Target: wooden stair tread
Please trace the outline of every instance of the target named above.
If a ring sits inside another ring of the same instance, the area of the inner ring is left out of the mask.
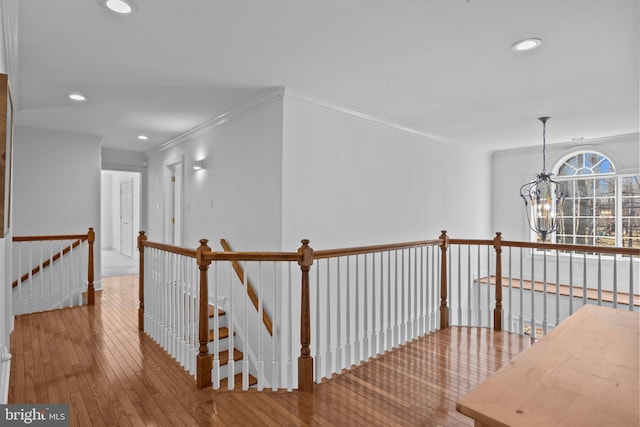
[[[242,373],[234,374],[234,380],[235,390],[242,390]],[[228,378],[220,379],[220,390],[228,390]],[[257,384],[257,378],[252,375],[249,375],[249,387],[253,386]]]
[[[224,366],[228,364],[229,358],[229,350],[223,350],[225,351],[220,351],[219,354],[220,366]],[[238,361],[242,359],[244,355],[243,352],[240,351],[234,348],[233,357],[233,361]]]
[[[208,316],[209,318],[213,318],[215,314],[215,309],[217,308],[213,305],[209,304],[208,307]],[[218,316],[222,316],[226,314],[226,312],[222,309],[218,308]]]
[[[218,337],[220,340],[228,338],[229,334],[229,331],[227,327],[219,327]],[[210,328],[209,333],[209,342],[213,342],[214,340],[214,330]],[[235,337],[235,333],[234,331],[234,335]]]

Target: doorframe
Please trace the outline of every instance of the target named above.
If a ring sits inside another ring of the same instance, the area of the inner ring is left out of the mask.
[[[184,156],[180,155],[163,161],[163,203],[163,241],[174,246],[181,246],[184,230],[184,210],[183,206],[184,192]],[[179,171],[176,175],[176,180],[172,189],[171,182],[171,169],[179,166]],[[174,236],[171,236],[171,217],[175,218],[175,222],[173,225]],[[177,239],[175,234],[177,230]],[[175,215],[171,214],[175,211]],[[172,192],[174,190],[178,191]]]

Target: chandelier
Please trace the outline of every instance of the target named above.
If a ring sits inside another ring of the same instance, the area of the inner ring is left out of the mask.
[[[522,186],[520,190],[520,194],[524,201],[529,227],[540,236],[542,243],[546,241],[548,235],[558,230],[558,218],[562,212],[563,203],[568,195],[568,188],[563,184],[555,181],[551,179],[553,174],[546,171],[546,123],[551,117],[540,117],[539,119],[543,124],[543,165],[542,172],[536,175],[536,180]]]

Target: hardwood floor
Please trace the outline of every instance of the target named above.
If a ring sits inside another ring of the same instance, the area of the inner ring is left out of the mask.
[[[299,392],[217,392],[196,389],[194,380],[169,356],[147,336],[137,331],[137,275],[103,279],[104,291],[97,293],[96,305],[18,316],[11,342],[13,356],[8,403],[69,403],[72,426],[104,425],[165,426],[223,425],[250,426],[314,425],[441,426],[474,425],[471,420],[455,411],[455,401],[529,346],[530,339],[480,328],[454,328],[427,336],[315,387],[314,394]]]

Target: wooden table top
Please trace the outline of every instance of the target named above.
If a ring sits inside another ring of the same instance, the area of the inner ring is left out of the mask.
[[[547,335],[457,402],[455,409],[476,421],[476,426],[640,426],[640,313],[590,305],[585,305]]]

